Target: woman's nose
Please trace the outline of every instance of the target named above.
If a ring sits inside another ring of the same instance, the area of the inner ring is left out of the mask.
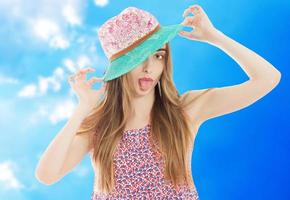
[[[148,69],[145,69],[144,72],[149,73]]]
[[[143,67],[143,71],[147,73],[151,73],[152,71],[150,67],[149,68],[147,64],[146,66]]]
[[[143,70],[143,71],[149,73],[147,72],[151,72],[151,68],[150,63],[148,58],[144,61]]]

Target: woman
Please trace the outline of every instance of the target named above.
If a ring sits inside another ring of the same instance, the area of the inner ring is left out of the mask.
[[[77,165],[87,153],[90,153],[95,174],[95,184],[91,199],[136,199],[140,198],[151,199],[177,198],[182,199],[200,199],[191,176],[190,161],[195,139],[199,126],[207,120],[245,108],[270,92],[280,81],[281,73],[260,56],[225,35],[214,27],[203,9],[198,5],[193,5],[186,9],[183,14],[184,20],[180,25],[194,28],[191,32],[181,31],[180,26],[169,26],[161,29],[158,22],[150,13],[131,6],[115,17],[110,19],[99,29],[98,34],[105,53],[111,62],[103,78],[94,77],[89,80],[86,79],[86,74],[95,70],[91,68],[81,69],[68,80],[78,97],[79,103],[70,119],[54,139],[40,159],[36,173],[37,179],[46,184],[53,184],[63,177]],[[181,36],[191,40],[206,42],[221,49],[236,61],[249,76],[249,80],[241,84],[225,87],[192,90],[180,95],[174,85],[172,77],[172,63],[169,42],[177,33]],[[93,90],[92,85],[98,81],[104,81],[103,86],[98,90]],[[186,15],[193,13],[191,17]]]

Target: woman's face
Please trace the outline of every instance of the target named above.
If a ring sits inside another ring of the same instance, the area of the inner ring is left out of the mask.
[[[133,69],[133,70],[129,72],[129,76],[131,76],[133,81],[134,86],[136,93],[140,95],[144,95],[145,93],[149,93],[155,86],[158,82],[165,66],[165,57],[167,52],[166,49],[166,45],[164,45],[154,53],[151,55],[137,67]],[[151,81],[141,80],[145,77],[153,80]]]

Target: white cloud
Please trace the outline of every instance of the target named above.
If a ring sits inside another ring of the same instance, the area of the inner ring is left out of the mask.
[[[53,21],[49,19],[41,18],[39,19],[34,20],[33,27],[34,33],[41,39],[45,40],[49,40],[52,36],[60,33],[60,29],[58,25]]]
[[[70,46],[70,43],[67,38],[64,38],[66,37],[59,35],[54,36],[51,40],[50,39],[49,45],[54,48],[66,49],[67,48]]]
[[[32,27],[32,29],[35,35],[39,38],[45,41],[49,44],[50,47],[55,48],[65,49],[69,47],[70,45],[69,41],[68,40],[63,34],[58,24],[52,20],[47,18],[41,18],[37,19],[33,19],[30,23]]]
[[[62,11],[62,13],[65,18],[69,24],[74,25],[81,25],[81,20],[79,16],[78,14],[77,16],[76,9],[71,5],[65,5]]]
[[[37,86],[34,84],[30,84],[25,86],[24,87],[18,94],[18,97],[34,97],[36,94],[37,90]]]
[[[94,0],[95,4],[96,5],[100,7],[104,7],[105,6],[109,3],[108,0]]]
[[[16,165],[15,163],[9,160],[7,161],[3,161],[5,162],[0,163],[0,178],[1,188],[14,190],[18,190],[23,188],[25,187],[17,178],[14,172]]]
[[[74,62],[72,59],[67,58],[62,61],[66,69],[71,73],[75,73],[77,69],[88,67],[92,67],[93,63],[93,62],[90,58],[90,57],[84,54],[78,56]]]
[[[23,87],[18,94],[18,97],[32,97],[46,95],[48,91],[49,88],[51,87],[54,92],[56,92],[60,91],[61,87],[61,83],[64,79],[65,77],[64,71],[61,67],[57,67],[54,71],[52,76],[48,77],[44,77],[40,76],[38,78],[38,83],[36,84],[30,84]]]
[[[37,1],[29,0],[25,1],[21,0],[13,0],[9,1],[0,1],[0,18],[5,19],[5,29],[1,28],[0,37],[7,35],[12,35],[11,38],[16,37],[26,38],[21,40],[27,49],[27,41],[26,39],[38,42],[46,42],[51,48],[64,49],[68,48],[70,45],[70,41],[74,35],[67,25],[76,26],[82,26],[82,20],[86,2],[85,0],[65,0],[61,1],[57,0],[49,0],[51,1],[41,0]],[[17,25],[21,23],[21,26]],[[15,30],[16,26],[18,30]]]
[[[78,57],[77,62],[78,67],[81,68],[87,67],[92,65],[91,61],[89,57],[85,55],[82,55]]]
[[[23,8],[23,2],[20,1],[22,0],[12,0],[8,1],[0,1],[0,13],[2,13],[4,15],[9,15],[9,17],[14,19],[19,18],[22,16],[23,11],[24,10],[20,8]]]
[[[49,115],[50,105],[40,105],[37,110],[33,110],[32,114],[31,112],[29,117],[28,115],[25,121],[25,124],[22,124],[22,128],[25,130],[29,130],[34,125],[39,125],[39,121],[43,119],[45,119],[46,120]]]
[[[45,78],[47,77],[40,77],[42,76],[38,77],[39,81],[38,83],[39,85],[39,90],[41,94],[46,94],[47,90],[48,90],[49,82],[51,82],[52,78],[50,77]]]
[[[63,68],[59,67],[58,67],[54,70],[53,75],[56,79],[63,80],[64,78],[64,72]]]
[[[54,109],[49,112],[49,116],[48,117],[51,123],[54,124],[58,123],[58,122],[68,118],[71,116],[74,110],[76,105],[74,103],[71,99],[67,99],[59,103],[55,106],[54,105]]]
[[[70,73],[74,73],[76,69],[75,66],[75,64],[71,59],[67,58],[63,60],[63,64]]]
[[[40,77],[42,76],[38,77],[39,81],[38,80],[38,85],[39,95],[43,95],[47,94],[48,89],[51,85],[52,90],[56,92],[60,90],[61,88],[61,83],[53,77]]]
[[[77,106],[76,104],[71,97],[74,94],[70,94],[68,95],[70,96],[65,99],[58,100],[57,102],[53,102],[40,105],[39,107],[30,114],[30,116],[27,116],[26,123],[23,128],[27,129],[31,128],[32,125],[38,125],[41,120],[48,121],[53,125],[54,125],[62,121],[67,119],[71,116],[74,111],[75,107]]]
[[[36,83],[32,83],[24,86],[18,93],[18,97],[22,97],[29,98],[37,96],[41,96],[46,95],[49,89],[51,88],[54,92],[58,92],[61,90],[63,81],[67,81],[67,77],[71,74],[73,74],[78,69],[86,67],[92,67],[93,62],[87,55],[83,54],[83,55],[78,56],[74,62],[72,59],[67,58],[63,60],[63,63],[64,67],[57,67],[54,71],[52,75],[52,76],[45,77],[41,76],[38,76],[38,82]],[[70,74],[66,74],[68,73],[63,70],[66,69]]]
[[[9,84],[18,84],[19,82],[19,80],[11,77],[5,76],[7,75],[0,74],[0,85]]]

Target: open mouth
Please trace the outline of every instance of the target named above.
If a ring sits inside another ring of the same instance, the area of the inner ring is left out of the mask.
[[[153,80],[148,80],[140,79],[138,80],[139,86],[142,90],[147,90],[152,86],[153,82]]]

